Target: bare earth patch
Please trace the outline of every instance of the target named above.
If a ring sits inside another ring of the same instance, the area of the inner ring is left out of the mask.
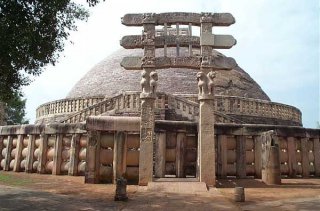
[[[129,185],[127,189],[129,198],[129,202],[115,202],[113,199],[115,190],[115,186],[111,184],[84,184],[84,177],[59,176],[8,172],[0,171],[0,210],[152,210],[241,210],[271,210],[320,210],[320,179],[282,179],[283,185],[279,186],[267,186],[259,180],[250,179],[238,180],[218,180],[218,188],[213,188],[206,192],[199,192],[185,191],[177,193],[169,193],[149,190],[145,187],[140,187],[133,185]],[[246,202],[240,203],[234,203],[233,198],[234,186],[241,186],[245,187]]]

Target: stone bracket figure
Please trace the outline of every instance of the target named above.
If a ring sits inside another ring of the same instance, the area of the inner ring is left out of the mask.
[[[141,75],[142,77],[141,81],[140,82],[141,87],[142,91],[140,97],[145,98],[151,97],[154,98],[156,94],[158,79],[158,74],[154,71],[149,72],[145,70],[143,70]]]
[[[210,71],[207,75],[203,72],[199,72],[197,73],[198,89],[198,99],[213,99],[214,95],[214,78],[216,77],[216,73],[214,71]]]

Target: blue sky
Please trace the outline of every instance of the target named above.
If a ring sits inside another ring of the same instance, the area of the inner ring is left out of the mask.
[[[36,77],[30,86],[23,88],[27,99],[27,117],[33,122],[35,118],[35,110],[38,105],[51,101],[64,98],[75,83],[89,70],[96,64],[116,50],[120,48],[119,41],[122,36],[132,34],[140,34],[141,28],[121,26],[120,18],[126,13],[157,12],[172,12],[176,11],[187,12],[231,12],[236,19],[236,23],[230,27],[221,27],[213,29],[215,34],[232,34],[237,40],[237,45],[229,50],[221,50],[225,55],[234,57],[239,65],[255,79],[272,101],[295,106],[302,111],[303,121],[304,126],[314,128],[320,119],[319,54],[319,18],[320,8],[318,0],[254,0],[173,0],[137,0],[133,1],[115,0],[108,0],[90,9],[91,15],[88,21],[79,23],[79,31],[71,33],[72,46],[68,41],[60,62],[54,67],[48,66],[40,77]],[[85,0],[77,0],[81,3]]]

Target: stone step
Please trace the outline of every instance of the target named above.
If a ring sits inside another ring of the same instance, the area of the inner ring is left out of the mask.
[[[180,178],[160,178],[158,179],[154,179],[154,181],[149,183],[148,184],[148,188],[147,186],[148,191],[160,192],[169,193],[175,193],[190,194],[194,194],[208,191],[207,187],[205,183],[201,182],[194,178],[184,178],[186,179]]]

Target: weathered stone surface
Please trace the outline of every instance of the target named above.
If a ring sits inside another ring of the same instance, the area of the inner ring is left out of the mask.
[[[141,76],[139,71],[127,71],[120,66],[123,57],[127,56],[134,57],[142,57],[143,53],[143,49],[133,49],[131,50],[121,49],[101,62],[88,72],[72,89],[66,97],[69,98],[103,96],[109,97],[114,96],[120,91],[142,91],[139,83]],[[215,81],[215,94],[238,96],[266,100],[270,100],[257,83],[243,70],[238,65],[235,68],[229,71],[222,70],[217,73]],[[158,91],[176,94],[198,94],[196,76],[197,70],[187,70],[183,68],[171,68],[158,71],[159,82],[158,80]],[[176,53],[176,48],[167,48],[168,57],[174,57]],[[187,48],[180,48],[180,56],[188,56],[189,54]],[[163,49],[156,49],[156,56],[163,56]],[[200,52],[194,51],[193,55],[196,55]],[[216,54],[223,55],[215,51],[212,51]]]
[[[215,186],[216,181],[215,180],[216,177],[215,172],[215,149],[214,126],[214,115],[212,111],[213,107],[210,100],[200,100],[200,107],[199,130],[199,135],[198,133],[199,139],[199,172],[200,182],[205,182],[209,186]]]
[[[201,65],[201,57],[158,57],[156,58],[155,59],[155,68],[157,69],[176,68],[180,68],[199,69]],[[229,57],[215,56],[217,57],[212,57],[207,66],[218,70],[229,70],[236,67],[237,65],[234,59],[230,57]],[[143,65],[142,58],[143,57],[124,57],[121,63],[120,62],[121,66],[128,70],[141,70]]]
[[[147,183],[152,181],[153,173],[153,155],[154,123],[155,119],[154,114],[154,99],[152,98],[144,98],[146,99],[142,99],[141,108],[141,112],[140,135],[140,152],[141,152],[139,156],[139,185],[143,185],[143,186],[147,185],[149,184]]]
[[[158,25],[164,25],[164,23],[170,24],[174,24],[176,23],[188,25],[190,23],[199,27],[202,16],[207,16],[205,21],[213,23],[214,26],[227,26],[232,25],[235,21],[234,17],[229,13],[208,13],[204,14],[198,13],[174,12],[170,13],[164,13],[154,14],[154,13],[126,14],[121,20],[123,25],[132,26],[141,26],[145,23],[147,19]]]
[[[163,48],[165,44],[168,47],[175,47],[178,45],[181,47],[189,47],[189,45],[192,45],[192,48],[200,48],[200,39],[198,36],[194,36],[172,35],[168,35],[166,36],[162,35],[160,36],[156,36],[155,39],[155,47],[158,48]],[[212,35],[207,42],[211,46],[216,49],[228,49],[235,45],[236,41],[233,36],[229,35]],[[120,45],[126,49],[143,48],[142,36],[140,35],[128,35],[130,36],[125,36],[121,38]]]
[[[112,131],[132,131],[132,132],[140,130],[139,125],[140,121],[140,117],[132,117],[112,116],[92,116],[88,118],[86,122],[86,128],[89,130],[93,130]]]

